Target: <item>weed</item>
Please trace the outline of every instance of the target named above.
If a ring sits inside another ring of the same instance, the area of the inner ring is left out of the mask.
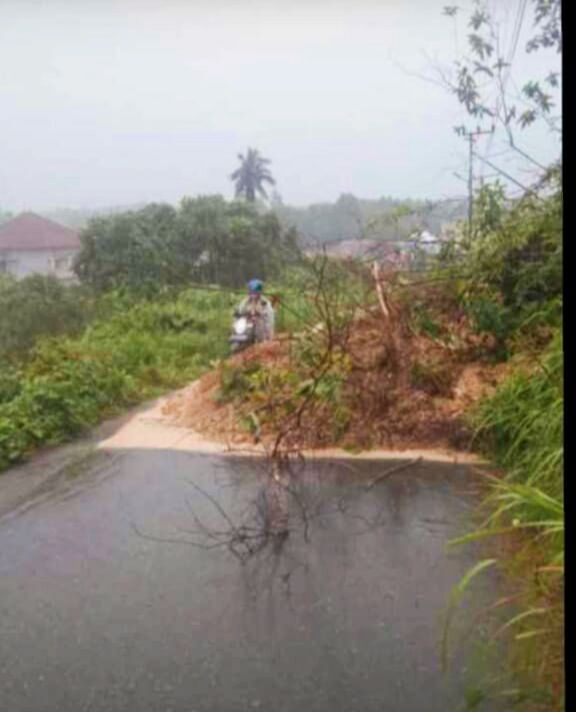
[[[423,391],[431,395],[447,395],[450,393],[454,374],[452,365],[446,361],[442,362],[439,360],[429,360],[427,361],[414,361],[411,367],[410,375],[411,385],[415,388]]]
[[[115,310],[107,303],[104,315],[92,322],[80,336],[45,338],[39,340],[19,369],[2,368],[0,379],[0,469],[25,459],[35,448],[45,444],[56,444],[76,436],[106,417],[114,414],[131,405],[183,384],[196,377],[215,359],[222,356],[225,349],[228,324],[228,299],[219,294],[208,295],[190,290],[167,300],[134,303],[129,307]],[[114,300],[108,295],[104,302]]]

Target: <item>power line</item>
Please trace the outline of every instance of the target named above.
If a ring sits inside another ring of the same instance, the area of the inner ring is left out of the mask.
[[[513,36],[513,40],[507,61],[507,66],[505,70],[505,76],[503,82],[503,89],[505,90],[511,71],[512,65],[519,40],[521,30],[527,5],[527,0],[520,0],[519,7],[517,14],[517,19],[515,27],[515,32]]]
[[[462,134],[468,140],[469,146],[469,154],[468,161],[469,165],[468,180],[468,228],[470,237],[472,233],[473,203],[474,184],[473,163],[473,159],[476,154],[473,149],[473,143],[475,138],[480,135],[491,134],[494,132],[494,127],[489,131],[477,129],[476,131],[468,131],[464,130]]]
[[[516,14],[512,35],[512,39],[508,53],[501,89],[501,95],[498,97],[496,107],[496,116],[500,109],[500,103],[504,101],[506,89],[511,73],[512,65],[517,48],[527,5],[527,0],[519,0],[518,8]],[[492,134],[488,141],[484,158],[488,158],[488,155],[491,149],[494,136]],[[485,177],[483,167],[481,170],[481,178]],[[504,116],[504,120],[507,126],[508,116]]]

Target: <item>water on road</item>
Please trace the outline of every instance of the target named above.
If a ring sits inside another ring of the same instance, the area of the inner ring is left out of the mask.
[[[467,529],[476,500],[471,491],[475,482],[465,466],[425,463],[394,473],[370,487],[372,480],[398,462],[316,462],[299,472],[288,502],[277,504],[286,516],[287,538],[262,539],[259,529],[266,517],[266,475],[261,462],[165,450],[132,449],[101,454],[81,472],[75,472],[38,505],[0,520],[0,710],[7,712],[296,712],[442,712],[464,709],[464,699],[477,673],[466,650],[474,643],[474,634],[452,650],[452,662],[446,674],[441,671],[440,646],[442,619],[451,589],[478,554],[470,548],[446,549],[447,541]],[[494,599],[496,582],[486,574],[467,605],[477,609]]]

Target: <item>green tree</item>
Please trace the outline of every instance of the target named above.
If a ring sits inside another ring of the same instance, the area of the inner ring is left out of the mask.
[[[159,284],[178,281],[178,271],[174,265],[172,243],[178,234],[177,212],[172,206],[152,204],[140,210],[92,219],[80,234],[82,248],[75,261],[75,271],[81,281],[99,290],[127,286],[141,291]]]
[[[274,186],[275,182],[267,166],[270,164],[270,160],[263,157],[256,149],[248,148],[246,155],[238,154],[240,165],[230,176],[235,185],[235,194],[236,198],[243,197],[250,203],[255,203],[257,194],[266,199],[268,197],[263,184],[267,183]]]
[[[196,281],[239,287],[252,276],[267,278],[276,273],[288,262],[299,257],[296,231],[283,228],[274,213],[260,213],[254,204],[241,201],[228,202],[221,196],[201,196],[194,198],[184,198],[177,209],[167,205],[151,205],[141,210],[94,219],[79,235],[83,246],[74,266],[79,279],[99,291],[122,287],[137,292],[153,293],[166,286],[180,286]]]
[[[484,0],[474,0],[472,9],[467,19],[467,50],[448,68],[436,68],[441,82],[455,96],[473,122],[468,126],[463,125],[455,127],[455,132],[467,138],[472,129],[482,129],[503,137],[508,149],[522,163],[542,173],[548,170],[522,146],[519,132],[537,122],[544,122],[552,133],[561,138],[561,111],[556,109],[560,99],[561,83],[560,63],[557,57],[562,47],[560,0],[527,0],[519,4],[509,47],[504,47],[502,26],[497,17],[497,6],[490,5]],[[532,9],[533,31],[523,48],[526,53],[551,49],[553,53],[546,66],[546,59],[542,59],[543,70],[541,76],[525,77],[519,91],[514,91],[514,82],[511,76],[523,23]],[[526,190],[523,180],[475,151],[474,156],[521,189]],[[456,23],[461,13],[456,5],[444,7],[444,13]]]
[[[83,327],[90,317],[91,312],[90,303],[81,288],[76,286],[65,286],[56,277],[37,274],[19,280],[0,274],[0,362],[9,357],[21,355],[33,346],[37,339],[43,336],[73,333]]]

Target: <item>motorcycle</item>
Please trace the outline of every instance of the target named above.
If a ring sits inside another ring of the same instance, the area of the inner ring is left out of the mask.
[[[232,332],[229,339],[231,353],[237,353],[256,343],[256,326],[254,317],[250,317],[236,312],[234,316],[232,327]]]

